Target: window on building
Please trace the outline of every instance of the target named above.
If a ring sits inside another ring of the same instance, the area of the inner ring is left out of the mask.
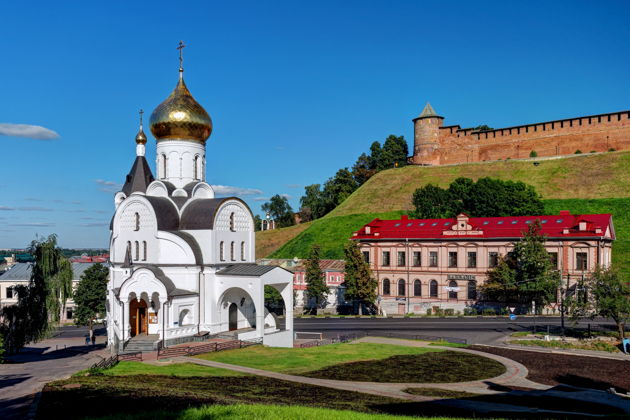
[[[577,252],[576,255],[576,270],[580,270],[584,271],[587,270],[588,264],[587,253],[585,252]]]
[[[136,212],[134,216],[134,231],[138,231],[140,228],[140,217],[139,213]]]
[[[452,251],[448,253],[449,257],[449,267],[453,268],[456,267],[457,267],[457,252],[452,252]]]
[[[224,243],[225,242],[221,241],[219,247],[220,257],[220,261],[224,261],[225,260],[224,249]]]
[[[390,295],[390,280],[386,278],[386,279],[383,280],[383,295],[388,296]]]
[[[140,258],[140,251],[139,242],[137,241],[135,241],[135,259],[137,262]]]
[[[235,261],[235,244],[233,240],[230,245],[230,255],[231,261]]]
[[[476,300],[477,296],[477,294],[476,281],[469,281],[467,286],[467,291],[468,299],[472,300]]]
[[[235,230],[235,214],[233,211],[230,215],[229,220],[229,225],[230,231],[234,232]]]
[[[437,267],[438,265],[438,252],[436,251],[430,251],[429,256],[429,266],[432,267]]]
[[[165,154],[162,154],[162,177],[165,178],[167,177],[167,158]]]
[[[558,252],[549,252],[549,256],[552,268],[554,269],[558,269]]]
[[[448,298],[451,299],[457,299],[458,297],[458,292],[452,288],[457,288],[457,283],[454,281],[450,281],[449,283],[449,287]]]
[[[388,251],[383,251],[382,256],[382,266],[389,266],[390,264],[390,252]]]
[[[398,295],[400,296],[404,296],[406,295],[405,290],[405,283],[404,279],[399,279],[398,282]]]
[[[370,255],[369,251],[363,251],[362,253],[364,261],[367,263],[371,262],[370,261]]]
[[[414,282],[414,296],[421,296],[421,281],[418,279],[417,278]]]
[[[488,267],[492,268],[498,266],[498,252],[489,252],[488,263]]]
[[[66,319],[69,320],[73,319],[73,310],[71,309],[67,309],[66,312]]]
[[[194,178],[195,180],[199,179],[198,172],[199,157],[197,154],[194,159]]]
[[[477,266],[477,253],[475,252],[468,252],[467,255],[468,258],[467,259],[468,265],[467,263],[468,268],[476,268]]]
[[[132,258],[132,246],[131,241],[128,241],[127,244],[127,246],[125,258],[133,259]]]
[[[400,266],[405,266],[406,264],[406,252],[404,251],[398,251],[397,256],[397,265]]]
[[[431,280],[430,285],[430,297],[438,297],[438,284],[436,280]]]
[[[242,240],[240,248],[241,260],[244,261],[246,260],[245,253],[245,242],[243,241]]]
[[[147,242],[145,241],[143,241],[143,261],[146,261],[147,259]]]
[[[6,290],[6,298],[8,299],[12,299],[13,297],[13,287],[8,287]]]
[[[421,252],[418,251],[414,251],[413,254],[413,266],[417,267],[421,266]]]

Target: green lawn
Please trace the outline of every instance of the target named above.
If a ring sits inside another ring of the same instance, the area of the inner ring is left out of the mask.
[[[345,410],[338,410],[297,406],[259,405],[247,405],[239,404],[226,406],[215,405],[192,408],[177,412],[155,412],[143,413],[138,415],[124,416],[100,417],[100,419],[140,420],[144,419],[157,420],[168,419],[189,420],[281,420],[292,420],[297,419],[306,420],[413,420],[425,419],[429,417],[396,416],[383,414],[368,414]],[[437,417],[430,417],[433,420],[446,420],[455,418]]]
[[[320,369],[339,364],[358,361],[373,360],[380,360],[397,355],[420,355],[429,352],[439,352],[443,350],[437,349],[368,343],[340,343],[320,347],[302,348],[274,348],[259,346],[253,346],[248,348],[203,354],[195,357],[231,364],[290,374],[299,374]]]
[[[214,376],[244,376],[245,374],[229,370],[198,365],[191,363],[182,363],[170,364],[162,366],[150,365],[145,363],[130,361],[122,361],[113,367],[102,371],[103,375],[114,376],[141,375],[164,375],[185,377]]]

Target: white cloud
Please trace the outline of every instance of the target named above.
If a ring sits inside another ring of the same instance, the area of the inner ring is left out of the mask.
[[[291,199],[292,196],[288,194],[280,194],[282,198],[283,197],[287,199]]]
[[[257,197],[252,199],[254,200],[253,201],[259,202],[266,201],[267,201],[271,198],[267,197]]]
[[[122,188],[122,184],[117,183],[112,181],[108,181],[100,179],[95,180],[95,182],[100,186],[99,190],[104,192],[111,193],[120,191]]]
[[[94,222],[90,223],[83,223],[78,226],[85,227],[100,227],[109,226],[109,223],[105,222]]]
[[[49,227],[54,226],[54,223],[34,222],[30,223],[13,224],[12,226],[23,227]]]
[[[7,206],[0,206],[0,211],[11,211],[15,210],[15,208]]]
[[[49,208],[42,207],[38,206],[28,206],[26,207],[18,207],[17,209],[21,211],[47,211],[45,212],[53,211],[53,209]]]
[[[258,189],[235,187],[237,186],[213,185],[212,186],[213,189],[218,196],[237,196],[254,195],[258,195],[264,193]]]
[[[291,189],[296,188],[294,189],[300,188],[303,186],[299,184],[287,184],[286,187],[289,188],[293,188]]]
[[[52,140],[60,137],[57,132],[41,126],[24,124],[0,123],[0,135],[15,137],[19,137],[40,140]]]

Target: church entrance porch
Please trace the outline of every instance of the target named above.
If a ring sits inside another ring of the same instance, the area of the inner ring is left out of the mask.
[[[132,299],[129,304],[130,326],[130,336],[134,337],[140,334],[148,334],[148,319],[147,306],[146,302],[142,299]]]

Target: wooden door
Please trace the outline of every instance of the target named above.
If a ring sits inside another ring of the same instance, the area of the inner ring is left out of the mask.
[[[146,302],[142,299],[139,301],[135,299],[131,299],[129,306],[129,320],[131,328],[130,336],[133,337],[137,335],[142,333],[146,334],[148,330],[147,307]]]
[[[237,321],[238,309],[236,304],[232,303],[229,307],[229,331],[232,331],[237,329]]]
[[[139,328],[140,334],[147,334],[148,332],[148,325],[147,308],[145,307],[142,307],[138,308],[138,318]]]

